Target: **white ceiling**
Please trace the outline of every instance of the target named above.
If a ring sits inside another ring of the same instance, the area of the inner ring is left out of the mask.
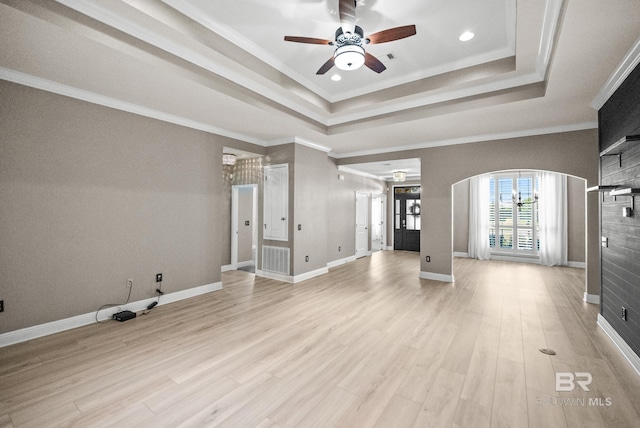
[[[357,22],[368,34],[392,27],[416,24],[416,36],[365,48],[386,62],[387,70],[379,75],[366,68],[343,74],[341,82],[330,81],[331,72],[319,77],[314,72],[331,56],[331,47],[284,42],[284,35],[330,38],[339,24],[336,15],[338,0],[233,1],[229,0],[0,0],[0,78],[263,146],[295,141],[326,149],[336,158],[425,147],[597,127],[598,93],[614,85],[608,80],[621,64],[633,67],[640,56],[640,2],[636,0],[518,0],[405,0],[366,0],[357,2]],[[477,35],[471,42],[461,43],[457,36],[468,28]],[[392,53],[397,59],[386,61],[385,54]]]
[[[342,72],[336,68],[321,77],[315,73],[332,55],[335,47],[284,42],[284,35],[302,36],[333,40],[339,21],[337,0],[283,0],[272,2],[254,0],[238,1],[216,0],[163,0],[169,5],[210,30],[222,35],[238,46],[254,55],[329,101],[338,101],[437,74],[511,56],[515,54],[515,0],[408,1],[399,6],[397,2],[378,0],[358,0],[356,10],[357,24],[363,28],[366,35],[393,27],[414,24],[418,28],[415,36],[399,41],[367,46],[367,51],[386,63],[388,68],[382,77],[365,67],[351,72]],[[478,36],[464,44],[457,39],[464,31],[472,31]],[[337,73],[342,79],[338,84],[330,79]],[[393,54],[394,60],[389,62],[388,53]]]

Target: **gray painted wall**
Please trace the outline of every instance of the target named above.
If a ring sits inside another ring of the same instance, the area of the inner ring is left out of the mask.
[[[423,228],[421,236],[421,271],[443,275],[452,275],[453,230],[452,209],[453,202],[451,186],[472,176],[493,171],[513,169],[533,169],[554,171],[587,179],[587,186],[598,185],[598,149],[597,130],[587,130],[499,140],[405,151],[340,159],[339,164],[344,165],[365,162],[387,161],[397,159],[420,158],[423,212]],[[600,287],[599,232],[599,214],[597,198],[588,197],[587,202],[587,293],[599,294]],[[431,263],[424,261],[427,255],[431,256]]]
[[[295,148],[294,189],[294,200],[289,214],[292,221],[292,231],[289,239],[293,238],[293,276],[327,267],[327,247],[328,217],[327,202],[329,197],[326,176],[327,153],[297,144]],[[297,230],[299,224],[302,230]]]
[[[155,297],[155,273],[164,273],[163,291],[173,292],[220,281],[220,245],[221,157],[224,138],[6,82],[0,81],[0,249],[0,297],[5,302],[5,312],[0,315],[0,333],[92,312],[104,304],[124,302],[127,296],[126,279],[134,279],[131,301]]]
[[[361,192],[369,194],[384,194],[387,186],[385,182],[357,175],[346,173],[338,170],[334,159],[328,159],[324,162],[327,166],[324,179],[328,184],[329,190],[328,198],[326,202],[328,220],[327,243],[327,263],[347,258],[355,255],[355,204],[356,192]],[[338,175],[343,175],[345,179],[340,181]],[[371,249],[371,242],[369,234],[369,249]],[[372,218],[369,211],[369,223]]]
[[[421,151],[423,201],[426,206],[425,221],[429,217],[421,237],[421,271],[444,275],[452,275],[452,263],[451,254],[453,247],[452,220],[452,203],[451,186],[464,179],[487,172],[512,169],[538,169],[564,173],[587,179],[588,186],[598,184],[598,151],[596,130],[586,130],[566,133],[535,136],[425,149]],[[597,202],[589,199],[587,203],[588,221],[587,233],[590,238],[588,242],[589,257],[587,263],[587,293],[592,294],[599,294],[599,268],[598,215]],[[424,260],[428,254],[431,258],[431,264]]]

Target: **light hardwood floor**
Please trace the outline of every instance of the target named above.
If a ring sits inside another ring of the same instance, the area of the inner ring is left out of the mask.
[[[419,254],[384,251],[331,270],[329,274],[295,285],[259,278],[245,272],[223,273],[224,290],[158,308],[133,320],[92,325],[0,349],[0,426],[31,427],[68,426],[122,426],[328,427],[637,427],[640,420],[640,379],[596,325],[597,306],[583,303],[584,270],[464,259],[454,259],[455,284],[418,279]],[[555,372],[591,372],[593,380],[589,391],[555,392]],[[596,406],[588,399],[610,399],[611,406]],[[541,354],[538,348],[554,348],[556,356]]]

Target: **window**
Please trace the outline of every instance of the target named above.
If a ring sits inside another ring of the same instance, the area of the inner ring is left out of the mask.
[[[491,176],[489,186],[489,244],[493,252],[537,255],[539,248],[539,242],[538,205],[535,201],[539,186],[536,173],[512,173]]]

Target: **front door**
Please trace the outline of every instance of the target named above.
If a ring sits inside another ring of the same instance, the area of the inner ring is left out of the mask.
[[[410,187],[396,187],[394,190],[394,250],[420,251],[421,205],[419,185]]]

